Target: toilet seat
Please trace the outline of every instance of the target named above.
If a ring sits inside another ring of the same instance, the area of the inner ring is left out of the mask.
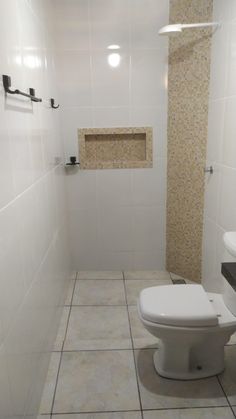
[[[201,327],[218,326],[218,319],[217,314],[208,298],[207,294],[201,285],[180,285],[168,286],[159,286],[147,288],[141,291],[139,302],[139,308],[142,315],[143,319],[151,322],[169,326],[190,327]]]

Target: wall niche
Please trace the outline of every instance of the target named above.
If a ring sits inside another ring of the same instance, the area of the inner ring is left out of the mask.
[[[78,129],[80,156],[80,169],[96,169],[129,168],[148,168],[152,167],[152,127],[129,127],[127,128],[92,128]]]

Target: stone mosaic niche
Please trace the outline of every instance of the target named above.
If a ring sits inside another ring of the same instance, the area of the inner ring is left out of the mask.
[[[129,127],[127,128],[92,128],[80,129],[78,130],[79,138],[80,160],[80,169],[101,169],[124,168],[148,168],[152,167],[152,137],[153,135],[151,127]]]

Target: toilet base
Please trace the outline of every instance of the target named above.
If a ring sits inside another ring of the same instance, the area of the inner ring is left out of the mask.
[[[171,370],[165,369],[162,366],[160,360],[159,352],[158,350],[154,353],[153,358],[154,366],[157,373],[162,377],[170,379],[179,380],[193,380],[205,378],[209,377],[214,376],[220,373],[224,370],[224,365],[214,369],[204,368],[198,368],[198,366],[187,371],[188,372],[178,370],[178,371]]]

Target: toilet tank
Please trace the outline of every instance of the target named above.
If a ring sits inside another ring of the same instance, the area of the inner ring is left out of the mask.
[[[236,316],[236,279],[235,282],[235,286],[234,288],[234,284],[228,282],[227,279],[223,278],[224,285],[223,286],[223,299],[225,304],[231,313],[235,316]],[[227,232],[223,234],[224,250],[225,248],[224,260],[227,260],[227,262],[231,262],[236,264],[236,232]]]

